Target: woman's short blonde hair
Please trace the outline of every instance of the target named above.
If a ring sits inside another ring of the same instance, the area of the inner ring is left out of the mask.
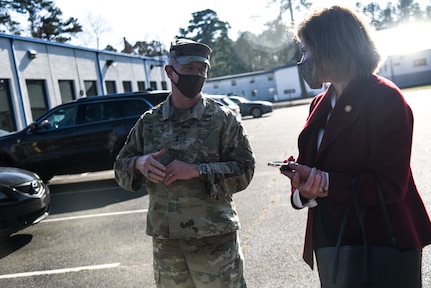
[[[334,79],[342,79],[345,77],[365,77],[376,72],[380,64],[381,58],[372,36],[372,29],[364,15],[358,13],[348,8],[335,5],[328,8],[322,8],[315,11],[302,21],[298,27],[295,36],[298,41],[303,41],[311,52],[311,57],[314,61],[317,75],[326,75]]]

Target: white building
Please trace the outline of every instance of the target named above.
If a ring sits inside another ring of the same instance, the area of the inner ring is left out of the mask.
[[[431,37],[426,36],[426,31],[431,31],[431,23],[418,23],[404,24],[396,28],[377,31],[376,38],[376,43],[379,48],[386,57],[384,63],[378,73],[379,74],[391,80],[401,88],[431,84]],[[262,71],[219,77],[208,79],[203,91],[209,94],[232,94],[239,95],[252,100],[259,100],[280,101],[301,98],[301,91],[297,67],[296,65],[288,65]],[[312,90],[305,84],[306,90],[306,94],[312,96],[322,90]]]
[[[301,90],[297,65],[288,65],[286,66],[278,67],[261,71],[211,78],[207,80],[207,83],[204,87],[204,93],[213,94],[238,95],[251,100],[283,101],[300,98],[302,93]],[[311,96],[323,90],[321,89],[310,89],[306,83],[307,94]]]
[[[386,56],[385,61],[380,70],[379,74],[391,80],[401,88],[431,84],[431,37],[426,36],[427,32],[431,30],[431,23],[427,22],[413,22],[409,23],[405,23],[395,28],[377,31],[376,36],[376,43],[383,55]]]
[[[379,74],[391,80],[401,88],[425,85],[431,84],[431,49],[405,54],[388,56],[384,64],[380,69]]]
[[[36,39],[0,34],[0,129],[8,131],[16,131],[22,129],[46,111],[58,105],[81,97],[142,90],[150,88],[155,89],[170,89],[170,83],[165,75],[164,68],[165,59],[139,56],[122,53],[90,49]]]
[[[165,58],[155,58],[91,49],[30,38],[0,34],[0,97],[0,130],[15,131],[22,129],[46,111],[58,105],[81,97],[153,89],[171,89],[169,80],[164,71]],[[390,55],[378,73],[391,80],[401,88],[431,84],[431,38],[423,36],[422,32],[431,30],[431,24],[421,24],[421,30],[417,27],[404,26],[400,29],[382,30],[377,38],[386,55]],[[297,65],[286,65],[261,71],[212,78],[208,79],[203,93],[213,94],[240,95],[252,100],[284,101],[301,98],[302,94]],[[324,89],[312,90],[305,83],[306,95],[313,96]],[[415,31],[421,32],[418,37],[412,37]]]
[[[297,99],[301,97],[301,90],[297,65],[290,65],[261,71],[219,77],[208,79],[204,91],[205,93],[212,94],[239,95],[251,100],[286,101],[286,100]],[[431,84],[431,49],[397,55],[388,56],[378,72],[378,74],[387,78],[392,81],[401,88],[426,85]],[[306,94],[312,96],[322,91],[325,87],[321,89],[312,89],[305,83]]]

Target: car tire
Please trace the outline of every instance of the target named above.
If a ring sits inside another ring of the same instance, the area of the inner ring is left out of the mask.
[[[258,108],[253,108],[251,112],[251,113],[253,117],[254,118],[258,118],[262,116],[262,111]]]

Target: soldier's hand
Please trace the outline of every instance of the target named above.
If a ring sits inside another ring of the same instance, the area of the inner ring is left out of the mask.
[[[178,160],[175,160],[166,166],[166,172],[165,176],[164,181],[166,185],[170,185],[172,183],[177,180],[187,180],[198,177],[199,176],[199,172],[196,164],[191,164],[183,162]]]
[[[135,167],[141,173],[150,181],[156,183],[163,181],[166,175],[166,167],[156,159],[160,157],[165,153],[164,149],[159,151],[154,153],[147,154],[140,157],[136,160]]]

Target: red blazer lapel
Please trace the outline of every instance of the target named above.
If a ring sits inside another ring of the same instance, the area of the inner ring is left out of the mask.
[[[317,154],[317,150],[318,136],[320,128],[324,128],[326,124],[327,116],[331,110],[331,99],[330,95],[332,95],[333,88],[330,87],[326,92],[317,96],[312,102],[310,106],[310,112],[306,122],[303,129],[300,134],[298,141],[301,142],[299,158],[296,160],[300,163],[307,163],[312,166],[315,165],[316,158]]]
[[[324,151],[327,146],[331,144],[341,133],[350,127],[352,123],[358,119],[360,111],[363,107],[363,95],[361,92],[361,88],[356,85],[351,85],[341,96],[332,110],[331,115],[327,123],[324,135],[321,143],[319,148],[317,157]]]
[[[316,121],[322,117],[326,117],[331,109],[331,96],[334,90],[335,89],[331,86],[319,99],[316,99],[315,103],[312,104],[310,113],[305,124],[304,129],[304,130],[308,128],[310,126]]]

